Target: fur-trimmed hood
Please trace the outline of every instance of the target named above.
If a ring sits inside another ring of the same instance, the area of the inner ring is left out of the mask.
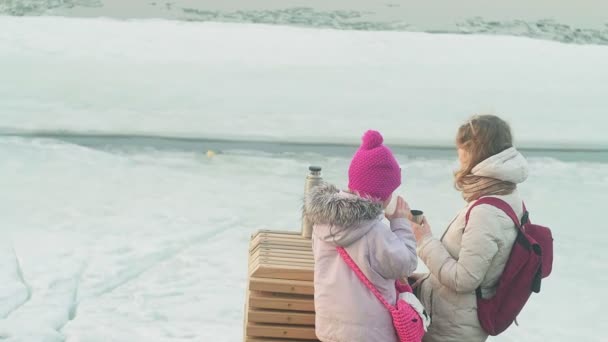
[[[319,238],[325,241],[334,243],[343,246],[347,246],[356,241],[366,234],[381,218],[383,211],[382,204],[347,192],[342,191],[330,184],[324,183],[314,188],[306,197],[304,201],[303,214],[306,219],[314,225],[314,234]]]

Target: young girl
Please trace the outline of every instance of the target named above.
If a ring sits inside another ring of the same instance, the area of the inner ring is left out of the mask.
[[[342,245],[362,271],[390,304],[396,304],[395,280],[410,276],[417,266],[415,239],[408,219],[409,207],[400,196],[397,201],[397,207],[394,213],[386,216],[390,222],[390,228],[382,220],[383,210],[389,203],[395,190],[401,183],[401,170],[391,151],[383,145],[383,137],[377,131],[367,131],[363,137],[363,143],[354,156],[349,167],[349,192],[341,191],[331,185],[319,185],[305,199],[304,214],[314,225],[312,241],[315,264],[314,284],[315,292],[316,332],[318,338],[324,342],[389,342],[398,341],[389,312],[347,265],[335,249]]]

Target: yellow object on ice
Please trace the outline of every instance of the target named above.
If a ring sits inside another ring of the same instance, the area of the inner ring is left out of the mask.
[[[207,157],[209,158],[213,158],[216,154],[213,150],[208,150],[207,153]]]

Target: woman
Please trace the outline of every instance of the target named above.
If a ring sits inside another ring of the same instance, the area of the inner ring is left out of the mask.
[[[421,301],[432,317],[432,322],[424,341],[465,341],[470,342],[485,341],[489,335],[481,328],[477,315],[476,289],[480,287],[483,299],[494,295],[497,283],[505,266],[517,234],[513,221],[502,211],[490,205],[479,205],[472,210],[467,225],[465,219],[467,210],[478,198],[494,195],[510,204],[520,218],[523,214],[522,201],[517,191],[517,185],[525,181],[528,175],[527,161],[513,146],[510,128],[506,122],[492,114],[474,117],[459,128],[456,140],[460,168],[455,174],[455,185],[468,204],[459,212],[440,239],[433,237],[426,219],[420,225],[412,224],[417,243],[417,254],[430,270],[429,274],[415,277],[417,292]]]

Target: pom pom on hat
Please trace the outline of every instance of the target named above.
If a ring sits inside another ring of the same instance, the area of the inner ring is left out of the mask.
[[[373,130],[369,130],[364,133],[364,134],[362,138],[362,143],[361,148],[368,150],[381,146],[383,142],[383,138],[381,134],[377,131]]]

